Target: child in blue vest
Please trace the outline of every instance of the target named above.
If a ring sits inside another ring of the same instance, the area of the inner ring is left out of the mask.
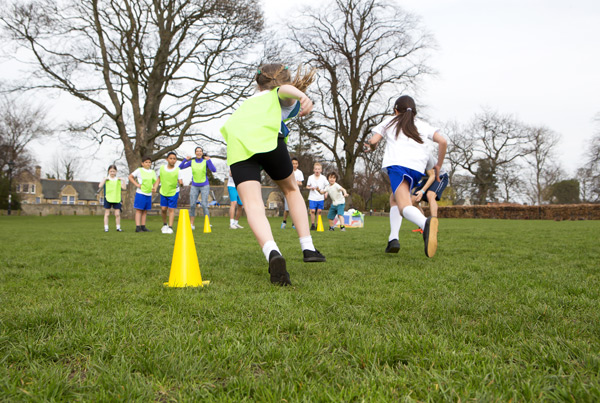
[[[163,226],[161,230],[162,234],[173,234],[173,225],[175,209],[177,207],[180,187],[179,186],[183,184],[181,177],[181,172],[179,167],[175,167],[177,160],[176,154],[173,152],[169,152],[167,156],[167,165],[161,166],[158,178],[152,190],[156,192],[160,184],[160,191],[161,199],[160,203],[161,207],[161,212],[163,220]],[[169,217],[167,226],[167,211]]]
[[[178,167],[182,170],[191,167],[192,169],[192,179],[190,189],[190,223],[193,230],[195,229],[195,224],[196,206],[199,194],[201,197],[201,203],[203,210],[205,216],[209,216],[208,199],[210,192],[210,187],[207,173],[207,169],[212,172],[216,172],[216,168],[212,162],[209,156],[204,154],[202,147],[195,147],[195,157],[193,160],[191,156],[186,157],[186,160],[182,161]]]
[[[270,225],[265,213],[265,207],[261,191],[261,170],[265,171],[279,186],[288,202],[291,215],[300,239],[304,262],[323,262],[326,258],[314,247],[308,224],[308,217],[305,204],[293,172],[293,166],[287,149],[286,140],[289,130],[283,121],[296,116],[303,116],[309,113],[313,107],[312,101],[303,93],[313,80],[314,70],[302,76],[300,68],[293,83],[288,68],[281,64],[266,64],[259,68],[255,77],[259,92],[245,101],[232,115],[220,130],[227,143],[227,162],[230,167],[237,190],[243,202],[249,224],[266,258],[272,284],[291,285],[289,274],[286,269],[286,262],[274,240]]]
[[[108,233],[109,229],[108,222],[111,208],[114,208],[114,211],[116,227],[116,232],[122,232],[120,224],[120,214],[122,209],[121,196],[121,191],[126,189],[126,185],[125,180],[117,177],[117,169],[116,165],[110,165],[108,168],[108,176],[103,179],[99,184],[99,189],[104,189],[104,206],[105,210],[104,219],[104,231]]]
[[[137,188],[134,201],[136,229],[136,232],[151,232],[145,227],[147,213],[152,207],[152,194],[153,186],[156,181],[156,173],[151,168],[151,158],[147,156],[142,158],[142,167],[138,168],[129,175],[129,181]]]

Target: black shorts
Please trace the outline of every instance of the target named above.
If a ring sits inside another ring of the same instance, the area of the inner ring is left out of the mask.
[[[283,138],[278,138],[277,147],[273,150],[268,152],[255,154],[246,160],[235,163],[230,166],[231,171],[236,187],[241,183],[247,181],[261,181],[261,168],[275,181],[283,180],[290,176],[293,172],[293,168],[287,147]]]

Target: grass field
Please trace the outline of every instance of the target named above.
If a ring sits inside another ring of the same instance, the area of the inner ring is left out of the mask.
[[[194,232],[203,280],[212,281],[205,289],[168,289],[162,285],[168,278],[175,235],[160,234],[158,217],[152,217],[147,226],[155,232],[136,234],[131,221],[124,221],[125,233],[102,232],[102,217],[0,217],[0,400],[112,401],[117,400],[160,401],[453,401],[474,399],[482,401],[600,401],[600,222],[509,221],[505,220],[440,220],[440,246],[433,260],[424,256],[421,236],[410,231],[415,227],[405,219],[400,238],[402,248],[397,256],[383,253],[387,240],[387,218],[366,216],[366,228],[313,234],[315,244],[327,257],[327,263],[303,264],[295,230],[279,230],[280,218],[271,221],[277,242],[286,258],[294,287],[277,287],[269,283],[266,262],[249,229],[229,230],[227,218],[212,218],[213,233]]]

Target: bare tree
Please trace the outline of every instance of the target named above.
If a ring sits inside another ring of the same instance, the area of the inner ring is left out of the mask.
[[[0,169],[2,172],[6,170],[9,162],[13,162],[13,172],[17,172],[28,166],[31,159],[27,150],[28,145],[34,140],[50,134],[52,132],[50,128],[45,110],[41,107],[20,102],[13,98],[5,97],[0,102]]]
[[[80,173],[82,167],[82,163],[80,159],[63,153],[59,153],[55,154],[50,166],[49,172],[46,173],[47,177],[52,179],[75,180],[76,176]]]
[[[258,0],[34,0],[29,2],[18,1],[2,9],[0,20],[4,32],[14,43],[30,52],[35,68],[32,75],[18,89],[59,89],[95,107],[98,112],[96,118],[77,129],[84,129],[100,142],[107,138],[121,141],[130,171],[139,166],[144,155],[149,155],[154,160],[179,147],[185,139],[195,136],[219,142],[200,130],[203,123],[228,113],[231,107],[247,94],[251,84],[247,67],[242,61],[263,27],[263,19]]]
[[[362,152],[362,144],[369,134],[367,129],[378,123],[383,115],[392,111],[388,109],[390,94],[398,94],[414,85],[418,78],[430,71],[423,62],[427,50],[431,45],[431,39],[420,26],[417,18],[396,6],[377,0],[334,0],[331,6],[305,10],[301,22],[291,24],[292,39],[308,63],[320,70],[314,90],[317,106],[315,113],[320,124],[319,131],[310,134],[312,141],[321,145],[332,154],[341,176],[341,184],[348,189],[353,187],[356,163]]]
[[[530,127],[527,131],[527,143],[524,147],[528,154],[524,159],[526,165],[530,168],[529,191],[527,193],[531,202],[538,205],[542,204],[544,189],[550,186],[561,178],[561,171],[560,167],[556,162],[554,152],[560,140],[560,135],[545,127]]]
[[[583,201],[595,203],[600,202],[600,131],[590,140],[585,165],[578,169],[577,173],[581,186],[581,197]],[[600,115],[596,120],[600,123]]]
[[[448,157],[451,163],[472,175],[477,190],[475,201],[479,204],[497,200],[498,182],[498,170],[502,168],[506,169],[510,166],[515,164],[517,160],[529,154],[530,150],[525,147],[528,141],[528,134],[527,127],[511,116],[489,111],[477,115],[466,128],[455,128],[456,131],[448,133],[449,142]]]

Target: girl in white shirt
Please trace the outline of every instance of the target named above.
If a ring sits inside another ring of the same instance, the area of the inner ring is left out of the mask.
[[[439,144],[437,164],[433,167],[438,177],[446,152],[447,141],[437,130],[425,122],[415,119],[417,112],[414,100],[409,96],[401,96],[396,101],[394,107],[394,116],[386,118],[383,122],[373,129],[373,135],[365,145],[365,151],[372,150],[381,139],[386,138],[385,152],[382,165],[389,175],[392,188],[390,216],[391,231],[386,253],[397,253],[400,247],[397,236],[401,224],[402,216],[419,226],[423,230],[423,234],[426,256],[433,257],[437,249],[437,242],[438,222],[437,217],[426,218],[411,202],[411,190],[425,173],[429,152],[429,145],[432,141]]]

